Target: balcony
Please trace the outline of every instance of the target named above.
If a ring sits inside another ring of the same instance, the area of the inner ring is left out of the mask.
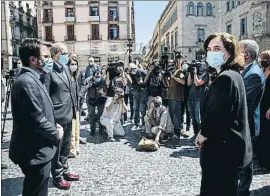
[[[45,41],[54,42],[55,41],[54,36],[46,36],[45,39]]]
[[[89,6],[90,5],[95,4],[99,4],[99,1],[88,1]]]
[[[101,36],[97,35],[88,35],[88,39],[89,41],[92,40],[102,40],[102,36],[100,35]]]
[[[65,22],[75,22],[75,17],[65,17]]]
[[[89,21],[93,22],[94,21],[100,21],[100,16],[89,16]]]
[[[117,16],[108,16],[108,21],[118,21],[119,20]]]
[[[52,6],[53,4],[53,2],[51,1],[43,1],[42,5],[45,6]]]
[[[64,5],[74,5],[76,3],[73,1],[66,1],[65,0]]]
[[[76,36],[64,36],[64,41],[76,41]]]
[[[46,23],[53,23],[53,17],[47,17],[42,19],[44,20],[41,22]]]

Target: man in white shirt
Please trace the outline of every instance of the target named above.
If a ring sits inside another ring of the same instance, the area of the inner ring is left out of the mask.
[[[120,122],[122,114],[127,112],[127,107],[124,101],[123,96],[124,98],[124,93],[123,89],[119,88],[117,88],[116,90],[115,88],[115,93],[114,97],[108,97],[105,106],[103,113],[100,119],[101,124],[106,127],[106,131],[108,135],[108,140],[112,142],[115,141],[114,137],[112,136],[124,136],[125,132]]]

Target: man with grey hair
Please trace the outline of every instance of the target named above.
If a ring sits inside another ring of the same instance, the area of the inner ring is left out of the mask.
[[[256,61],[259,55],[259,45],[253,40],[243,40],[239,42],[241,51],[244,55],[245,61],[244,67],[245,67],[244,71],[242,72],[242,76],[244,81],[246,92],[248,111],[248,118],[250,130],[253,146],[253,154],[257,153],[256,152],[256,138],[259,134],[260,126],[260,102],[264,91],[265,85],[265,78],[263,73]],[[241,171],[240,176],[240,191],[239,196],[247,196],[251,194],[249,190],[252,180],[252,163],[245,168]]]
[[[62,139],[59,143],[57,147],[57,151],[52,161],[52,167],[51,171],[53,179],[53,183],[57,188],[62,189],[69,189],[71,185],[68,181],[74,181],[79,180],[79,176],[69,172],[68,157],[70,150],[71,143],[72,125],[72,119],[76,119],[75,106],[74,101],[71,95],[71,81],[70,83],[71,76],[67,66],[66,65],[69,59],[67,47],[62,43],[53,44],[50,50],[54,62],[53,65],[53,71],[45,76],[45,85],[53,102],[55,118],[56,123],[60,124],[64,130],[64,134]]]

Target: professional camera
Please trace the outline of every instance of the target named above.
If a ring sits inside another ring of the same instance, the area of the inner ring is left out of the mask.
[[[181,59],[183,56],[182,52],[178,51],[174,51],[174,55],[175,59]]]
[[[16,70],[12,69],[8,72],[6,72],[5,78],[11,82],[12,84],[14,81],[16,76],[15,71]]]
[[[187,72],[193,74],[195,73],[195,68],[198,72],[201,64],[199,61],[194,60],[190,63],[187,63],[189,67],[188,66]]]

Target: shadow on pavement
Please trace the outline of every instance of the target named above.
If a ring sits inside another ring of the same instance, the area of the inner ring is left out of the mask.
[[[184,156],[186,157],[195,158],[199,158],[200,156],[199,150],[195,147],[190,147],[188,148],[184,148],[179,151],[174,152],[169,156],[175,158],[180,158]]]
[[[270,186],[267,186],[263,187],[259,189],[251,191],[251,196],[269,196],[270,194]]]
[[[23,181],[24,177],[19,177],[17,178],[12,178],[2,179],[1,182],[2,189],[1,190],[1,195],[4,196],[17,196],[21,194],[22,193]]]

